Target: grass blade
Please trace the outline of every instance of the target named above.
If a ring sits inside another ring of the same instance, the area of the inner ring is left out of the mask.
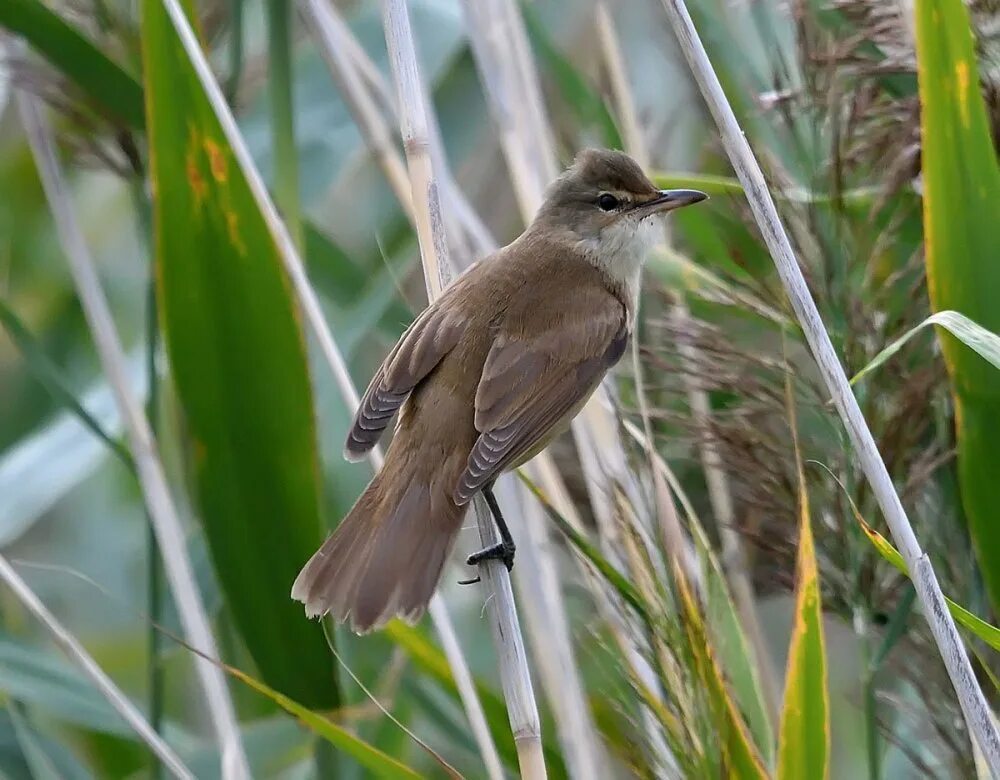
[[[1000,370],[1000,336],[984,328],[959,312],[946,310],[931,315],[880,351],[875,357],[850,380],[851,384],[855,384],[868,374],[881,366],[893,356],[914,336],[926,327],[932,325],[938,325],[944,328],[956,338]]]
[[[82,645],[55,617],[38,598],[2,555],[0,558],[0,577],[13,592],[21,603],[40,621],[56,642],[84,671],[108,702],[176,777],[194,780],[194,776],[175,753],[151,727],[139,711],[98,665]]]
[[[145,123],[142,88],[135,78],[101,51],[98,47],[39,0],[5,0],[0,5],[0,25],[22,36],[40,53],[76,84],[114,118],[132,127],[141,129]]]
[[[316,734],[347,755],[351,756],[363,767],[372,772],[375,777],[391,780],[398,778],[402,780],[422,777],[419,773],[392,757],[388,755],[326,718],[242,671],[227,665],[222,665],[226,672],[246,685],[271,700]]]
[[[105,431],[101,423],[85,409],[72,392],[69,383],[64,380],[58,367],[49,359],[28,329],[4,301],[0,299],[0,321],[21,353],[32,373],[54,399],[61,404],[106,445],[122,462],[128,468],[134,471],[135,466],[131,456],[125,448]]]
[[[819,578],[810,516],[809,499],[803,470],[789,374],[786,379],[786,397],[789,421],[791,426],[798,480],[800,526],[796,568],[796,598],[792,636],[789,650],[778,746],[777,777],[781,780],[810,780],[828,777],[830,764],[830,726],[826,655]]]
[[[336,679],[320,626],[306,621],[288,594],[299,567],[320,542],[318,459],[313,400],[304,342],[289,285],[276,246],[240,166],[173,25],[159,0],[147,0],[143,6],[143,39],[155,212],[157,284],[168,356],[195,447],[194,466],[203,525],[218,575],[236,624],[265,681],[308,706],[329,707],[339,703]]]
[[[995,650],[1000,651],[1000,629],[979,618],[971,612],[949,598],[944,597],[949,611],[958,623]],[[866,536],[875,548],[884,559],[901,572],[909,576],[908,568],[901,554],[889,541],[865,521],[855,510],[855,516]]]

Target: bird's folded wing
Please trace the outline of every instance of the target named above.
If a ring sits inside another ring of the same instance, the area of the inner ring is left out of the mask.
[[[363,396],[344,447],[344,458],[353,461],[359,460],[375,445],[396,412],[416,385],[426,377],[458,342],[466,324],[466,317],[454,307],[442,306],[442,299],[424,310],[402,336],[374,376]]]
[[[506,469],[516,464],[542,442],[554,427],[592,392],[607,370],[622,356],[628,339],[624,306],[610,293],[600,298],[582,316],[562,318],[550,328],[537,333],[514,332],[501,326],[484,366],[476,397],[475,425],[480,434],[469,456],[466,468],[458,482],[452,498],[461,505]]]

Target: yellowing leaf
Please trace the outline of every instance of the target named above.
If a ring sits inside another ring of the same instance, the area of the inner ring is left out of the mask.
[[[793,628],[786,671],[785,690],[779,733],[777,777],[781,780],[822,780],[829,776],[830,731],[826,660],[820,585],[810,518],[809,501],[799,447],[790,379],[786,383],[786,399],[798,474],[800,527],[796,572],[796,601]]]

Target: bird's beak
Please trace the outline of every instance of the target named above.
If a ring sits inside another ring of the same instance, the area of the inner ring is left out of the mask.
[[[652,199],[636,206],[637,210],[643,211],[643,217],[656,213],[663,213],[700,202],[708,199],[708,195],[698,190],[684,189],[659,190],[658,195]]]

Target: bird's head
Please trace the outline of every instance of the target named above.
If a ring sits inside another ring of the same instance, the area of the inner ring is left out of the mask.
[[[656,217],[678,208],[705,200],[708,196],[699,191],[684,189],[661,190],[656,187],[632,158],[623,152],[603,149],[588,149],[578,154],[572,166],[554,181],[547,190],[545,200],[535,219],[534,226],[563,241],[568,241],[612,271],[619,265],[631,268],[641,261],[657,238]]]

